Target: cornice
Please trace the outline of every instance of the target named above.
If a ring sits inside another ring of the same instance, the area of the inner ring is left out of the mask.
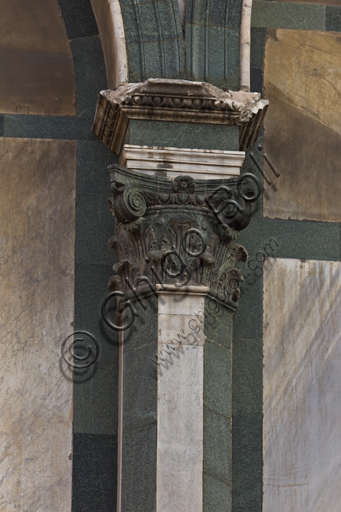
[[[115,154],[120,154],[127,128],[130,119],[228,125],[236,125],[241,127],[240,134],[240,150],[244,151],[256,141],[268,106],[268,100],[262,100],[259,93],[224,91],[208,83],[182,80],[158,79],[149,79],[142,83],[132,84],[123,84],[115,90],[105,90],[100,93],[93,127],[93,131]]]

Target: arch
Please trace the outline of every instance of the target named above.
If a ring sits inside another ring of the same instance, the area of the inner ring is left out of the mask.
[[[182,78],[209,82],[219,87],[238,90],[240,69],[240,31],[242,0],[171,0],[154,0],[150,2],[144,2],[140,0],[91,0],[92,5],[99,29],[106,64],[108,84],[109,88],[115,88],[122,82],[139,82],[151,77],[170,78]]]
[[[108,85],[109,88],[115,88],[122,83],[129,82],[129,75],[128,60],[125,33],[121,8],[119,0],[91,0],[91,3],[98,27],[100,35],[106,68]]]

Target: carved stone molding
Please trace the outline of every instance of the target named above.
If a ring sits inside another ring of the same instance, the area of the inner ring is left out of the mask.
[[[110,278],[109,288],[127,294],[146,289],[154,291],[156,284],[169,283],[179,286],[186,285],[208,286],[211,294],[223,302],[235,305],[239,297],[238,282],[242,280],[242,275],[236,267],[238,261],[246,261],[247,255],[246,250],[236,242],[240,229],[244,229],[250,221],[252,210],[249,202],[243,200],[237,192],[236,180],[220,180],[219,187],[223,189],[217,191],[217,182],[213,180],[195,180],[189,176],[179,176],[173,180],[160,177],[155,177],[114,166],[109,166],[113,199],[110,203],[111,211],[116,219],[115,232],[109,243],[117,251],[119,262],[113,268],[117,274]]]
[[[194,82],[183,80],[157,79],[149,79],[142,83],[134,84],[123,84],[115,90],[109,90],[101,91],[92,131],[111,149],[117,154],[120,154],[127,128],[129,119],[135,119],[197,123],[232,125],[240,125],[240,150],[244,151],[256,141],[268,106],[268,100],[262,100],[259,93],[224,91],[210,84],[203,82]]]

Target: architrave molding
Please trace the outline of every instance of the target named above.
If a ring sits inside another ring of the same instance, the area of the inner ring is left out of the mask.
[[[167,147],[127,145],[129,144],[125,144],[121,153],[120,166],[155,176],[157,175],[170,178],[174,178],[181,174],[185,174],[197,179],[214,179],[218,180],[238,177],[245,158],[245,152],[233,151],[226,151]]]

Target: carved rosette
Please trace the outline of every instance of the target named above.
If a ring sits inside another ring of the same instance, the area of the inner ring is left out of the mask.
[[[113,197],[110,201],[110,208],[116,220],[115,232],[110,241],[110,246],[116,250],[120,262],[113,267],[116,274],[110,278],[109,285],[110,290],[118,290],[128,295],[137,290],[155,290],[155,284],[168,283],[179,285],[204,285],[210,287],[210,293],[221,301],[231,304],[237,302],[240,294],[238,284],[242,279],[242,275],[236,266],[239,261],[246,261],[247,255],[246,250],[236,242],[240,231],[249,223],[252,213],[250,203],[244,200],[237,192],[236,180],[219,181],[219,187],[215,180],[196,180],[188,176],[179,176],[173,180],[139,173],[112,165],[110,171]]]

